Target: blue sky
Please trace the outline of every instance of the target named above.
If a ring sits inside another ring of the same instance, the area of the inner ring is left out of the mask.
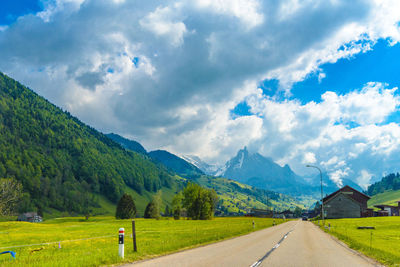
[[[2,1],[0,13],[0,71],[20,81],[51,101],[72,113],[86,123],[104,132],[114,132],[140,142],[148,149],[166,149],[179,155],[196,155],[210,163],[223,164],[245,145],[250,150],[272,158],[281,165],[288,164],[298,173],[306,175],[312,173],[304,164],[319,164],[337,184],[345,177],[365,186],[389,172],[399,171],[400,151],[399,81],[400,31],[400,1],[344,0],[283,1],[265,0],[192,0],[139,1],[117,0],[104,1],[82,0]]]
[[[343,94],[351,90],[358,89],[368,82],[373,81],[387,83],[391,86],[396,87],[400,86],[400,60],[395,60],[400,58],[400,45],[389,46],[387,40],[379,40],[373,47],[371,51],[361,53],[349,58],[339,60],[333,64],[326,64],[319,66],[327,76],[319,82],[318,75],[311,74],[309,78],[303,81],[294,84],[292,91],[294,98],[299,98],[303,102],[315,101],[320,102],[320,96],[326,91],[334,91]]]
[[[23,15],[29,14],[33,14],[37,12],[42,10],[43,6],[42,5],[39,1],[31,0],[4,0],[1,2],[0,15],[0,25],[8,25],[14,22],[19,17]]]
[[[280,100],[291,99],[299,100],[303,104],[313,101],[319,103],[321,102],[321,95],[327,91],[332,91],[338,94],[345,94],[353,90],[359,90],[366,84],[371,81],[385,83],[392,87],[400,87],[400,60],[395,60],[400,58],[400,44],[393,45],[389,45],[387,40],[381,39],[373,46],[371,50],[366,52],[357,54],[351,57],[340,59],[334,63],[327,63],[320,66],[320,72],[325,73],[325,78],[318,80],[318,73],[311,73],[302,81],[294,83],[291,92],[291,96],[286,96],[279,86],[279,80],[273,79],[269,79],[261,81],[258,86],[262,89],[265,95],[275,97]],[[248,116],[253,114],[245,101],[243,101],[236,106],[232,111],[232,117],[244,116]],[[386,118],[385,123],[392,122],[400,123],[400,113],[396,112]]]

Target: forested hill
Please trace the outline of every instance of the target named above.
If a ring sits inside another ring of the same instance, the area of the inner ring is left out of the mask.
[[[368,195],[372,196],[386,191],[393,190],[400,190],[400,174],[398,173],[396,174],[392,173],[382,178],[381,181],[375,183],[370,185],[367,190]]]
[[[20,210],[41,209],[53,208],[57,210],[81,213],[87,212],[90,208],[98,206],[98,197],[103,196],[115,203],[128,186],[140,194],[148,194],[144,191],[155,192],[162,187],[170,187],[174,180],[164,167],[156,164],[143,155],[128,151],[101,133],[83,123],[76,118],[52,104],[29,89],[0,72],[0,177],[13,177],[21,182],[26,193]]]

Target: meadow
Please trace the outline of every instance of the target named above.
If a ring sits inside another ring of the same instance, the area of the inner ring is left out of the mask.
[[[244,234],[272,226],[274,219],[241,217],[233,218],[216,218],[206,221],[162,219],[158,220],[152,219],[135,219],[138,251],[133,253],[132,230],[132,220],[117,220],[112,217],[93,217],[86,220],[80,217],[69,217],[48,220],[42,223],[12,222],[0,222],[0,251],[12,250],[17,253],[16,260],[10,258],[9,254],[0,255],[0,266],[94,266],[126,263],[167,254],[172,252],[194,247]],[[121,260],[118,256],[118,230],[121,226],[125,228],[125,259]],[[275,219],[278,225],[283,220]],[[252,223],[254,219],[255,225],[254,229]]]
[[[400,266],[400,217],[396,216],[391,217],[375,217],[351,219],[329,219],[325,221],[325,226],[331,225],[330,230],[320,226],[323,230],[335,236],[346,244],[351,248],[357,250],[370,257],[388,266]],[[376,229],[356,229],[360,226],[372,226]]]

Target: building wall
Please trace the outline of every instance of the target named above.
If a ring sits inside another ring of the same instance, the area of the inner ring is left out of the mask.
[[[348,187],[344,187],[341,189],[339,189],[343,192],[345,192],[352,193],[348,195],[361,204],[362,209],[365,210],[368,208],[367,204],[368,198],[367,198],[362,194],[356,190],[353,189]]]
[[[326,203],[324,203],[324,208],[326,216],[326,218],[357,218],[361,217],[361,207],[358,203],[346,196],[342,194],[338,194],[332,198]]]

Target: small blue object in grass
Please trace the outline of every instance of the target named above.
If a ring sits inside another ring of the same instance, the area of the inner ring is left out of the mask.
[[[3,251],[5,252],[0,252],[0,256],[2,254],[10,253],[11,257],[15,259],[16,257],[16,252],[10,251]]]

